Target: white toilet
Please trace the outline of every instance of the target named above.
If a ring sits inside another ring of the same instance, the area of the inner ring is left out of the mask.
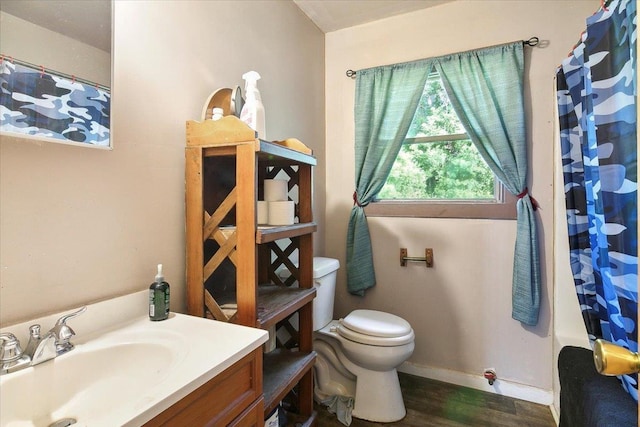
[[[354,397],[354,407],[351,416],[375,422],[391,422],[401,420],[406,414],[396,368],[413,354],[415,335],[409,323],[400,317],[385,312],[370,310],[355,310],[341,320],[332,320],[336,281],[336,273],[339,267],[338,259],[314,257],[314,285],[318,291],[313,303],[314,340],[313,345],[317,355],[315,367],[315,380],[314,395],[317,401],[322,401],[336,395]]]

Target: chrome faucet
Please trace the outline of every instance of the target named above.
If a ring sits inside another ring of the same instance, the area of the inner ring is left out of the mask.
[[[56,345],[56,339],[53,333],[50,331],[43,337],[40,336],[40,325],[36,324],[30,327],[30,339],[24,352],[30,357],[32,366],[36,365],[56,357],[57,356]]]
[[[30,334],[30,338],[25,351],[22,351],[19,340],[11,332],[0,333],[0,375],[7,374],[30,366],[34,366],[71,351],[75,346],[69,341],[75,334],[72,328],[66,324],[67,321],[85,312],[87,308],[86,306],[75,312],[65,315],[58,319],[54,326],[43,336],[40,335],[41,326],[37,324],[33,325],[29,328]]]

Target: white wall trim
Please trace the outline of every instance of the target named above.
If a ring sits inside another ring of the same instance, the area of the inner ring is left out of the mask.
[[[550,405],[550,409],[556,425],[559,425],[559,415],[558,411],[555,406],[556,405]]]
[[[539,404],[552,406],[553,400],[553,390],[546,390],[498,378],[493,385],[489,385],[487,380],[482,376],[444,369],[426,366],[405,362],[397,370],[401,372],[427,378],[454,384],[492,393],[528,401]]]

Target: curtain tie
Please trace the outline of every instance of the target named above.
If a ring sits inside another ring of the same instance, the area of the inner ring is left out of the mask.
[[[534,211],[538,209],[539,208],[539,204],[538,203],[533,196],[530,195],[530,198],[533,208]],[[519,199],[521,199],[528,194],[528,187],[525,187],[525,188],[521,193],[516,196]],[[355,194],[354,192],[354,196],[355,198]]]
[[[353,194],[354,207],[356,204],[359,207],[364,207],[358,200],[357,195],[357,191],[354,191]]]

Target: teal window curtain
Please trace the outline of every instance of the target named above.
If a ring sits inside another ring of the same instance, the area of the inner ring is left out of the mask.
[[[442,57],[435,63],[453,107],[474,144],[493,172],[509,191],[518,197],[517,208],[517,231],[514,260],[512,290],[512,317],[528,325],[536,325],[538,320],[541,282],[539,267],[539,257],[535,215],[536,201],[529,195],[526,182],[528,161],[527,154],[523,88],[524,62],[522,41],[509,44]]]
[[[513,270],[512,317],[528,325],[537,325],[539,311],[541,283],[535,213],[536,201],[529,195],[526,181],[528,160],[527,156],[523,82],[524,66],[522,41],[508,44],[408,63],[362,70],[357,73],[355,122],[356,190],[347,236],[347,271],[348,289],[351,294],[363,295],[365,290],[375,285],[375,278],[370,237],[363,209],[377,194],[384,184],[412,120],[428,75],[433,66],[438,71],[454,108],[470,137],[488,165],[508,190],[519,198],[517,206],[517,232]]]
[[[355,157],[356,189],[353,196],[354,204],[350,217],[347,235],[347,249],[346,254],[348,291],[353,294],[363,296],[366,290],[376,284],[370,235],[363,207],[370,203],[383,186],[409,129],[425,85],[427,77],[432,67],[430,59],[415,62],[374,68],[358,71],[356,79],[355,106]]]

